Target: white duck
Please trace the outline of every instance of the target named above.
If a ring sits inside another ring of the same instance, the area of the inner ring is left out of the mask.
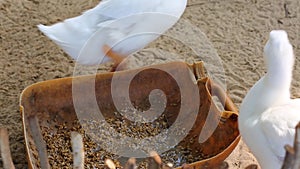
[[[39,30],[43,32],[46,36],[52,40],[74,59],[82,64],[95,65],[112,59],[117,64],[121,62],[124,57],[143,48],[149,43],[157,38],[161,34],[173,26],[181,16],[186,8],[187,0],[103,0],[95,7],[85,12],[81,15],[50,26],[38,25]]]
[[[292,79],[292,74],[294,63],[294,57],[292,45],[290,43],[286,32],[282,30],[275,30],[270,32],[270,37],[264,49],[264,57],[267,69],[266,75],[259,80],[250,90],[244,99],[240,107],[239,124],[239,130],[244,140],[257,159],[262,168],[263,169],[277,169],[281,168],[285,154],[285,150],[284,147],[286,144],[293,145],[293,143],[295,132],[295,127],[300,120],[300,99],[290,99],[290,87]]]

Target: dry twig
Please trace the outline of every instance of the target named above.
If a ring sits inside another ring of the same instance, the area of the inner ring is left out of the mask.
[[[148,161],[148,168],[151,169],[158,169],[162,168],[162,161],[160,157],[157,153],[158,152],[153,151],[149,153],[150,157]]]
[[[107,160],[106,158],[105,163],[108,167],[110,169],[116,169],[116,166],[112,160],[108,159]]]
[[[289,146],[291,145],[285,145],[286,153],[284,161],[282,168],[283,169],[300,169],[300,149],[299,151],[300,145],[300,122],[299,122],[296,127],[295,138],[294,143],[294,147]]]
[[[149,169],[173,169],[173,164],[167,164],[163,163],[161,158],[157,152],[153,151],[149,153],[150,156],[148,166]]]
[[[40,164],[42,169],[49,169],[51,168],[49,162],[48,156],[47,153],[47,149],[46,144],[41,133],[38,117],[36,116],[29,116],[28,119],[30,127],[32,134],[32,136],[37,148],[39,157],[40,159]]]
[[[12,160],[9,144],[9,139],[8,132],[6,128],[0,128],[0,143],[1,155],[3,163],[3,168],[6,169],[15,169],[15,167]]]
[[[80,133],[76,132],[71,132],[71,141],[73,153],[73,168],[76,169],[84,169],[84,148],[83,139]]]
[[[136,163],[136,159],[134,158],[130,158],[125,165],[124,169],[136,169],[137,168]]]
[[[245,169],[257,169],[259,167],[255,164],[250,164],[252,165],[248,165]]]

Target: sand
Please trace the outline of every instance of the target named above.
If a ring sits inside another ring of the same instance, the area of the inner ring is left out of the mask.
[[[40,23],[49,25],[70,17],[78,15],[83,11],[96,5],[98,0],[23,0],[0,0],[0,77],[0,103],[1,107],[0,112],[0,126],[9,128],[12,154],[16,168],[27,168],[25,153],[23,132],[22,131],[21,119],[18,105],[21,91],[27,86],[36,82],[57,78],[72,76],[74,68],[74,62],[61,50],[57,46],[38,31],[36,25]],[[231,97],[238,107],[247,91],[265,72],[262,54],[263,47],[268,37],[269,31],[273,29],[285,29],[288,33],[295,50],[296,56],[299,52],[300,47],[299,34],[299,26],[300,22],[299,9],[300,2],[296,0],[272,1],[274,0],[227,0],[223,1],[203,0],[189,0],[188,5],[183,17],[191,23],[199,28],[209,39],[222,61],[226,76],[226,85]],[[249,164],[256,163],[255,159],[243,142],[241,141],[239,145],[227,160],[231,169],[244,168]],[[300,57],[297,57],[294,74],[294,80],[292,84],[292,91],[293,97],[300,97]],[[166,44],[163,43],[165,39],[160,39],[153,44],[165,44],[165,48],[177,49],[181,46],[176,45],[171,42]],[[140,55],[138,63],[149,63],[154,61]],[[156,57],[155,62],[165,62],[165,58]],[[186,56],[187,50],[182,50],[182,56]],[[103,70],[107,70],[110,68],[104,65]],[[187,57],[186,60],[192,60]]]

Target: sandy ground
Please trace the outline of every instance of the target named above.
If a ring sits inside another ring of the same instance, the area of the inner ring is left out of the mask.
[[[0,80],[0,104],[1,108],[0,113],[0,126],[9,128],[12,155],[17,168],[27,168],[25,153],[23,132],[22,131],[21,119],[18,104],[21,91],[27,86],[36,82],[57,78],[73,76],[74,62],[61,50],[57,46],[38,31],[36,25],[40,23],[49,25],[70,17],[78,15],[83,11],[96,5],[99,0],[4,0],[0,0]],[[280,1],[266,0],[226,0],[222,1],[206,0],[189,0],[187,8],[183,17],[204,32],[212,43],[216,50],[222,60],[226,75],[227,84],[227,88],[233,101],[239,106],[248,89],[263,75],[265,70],[262,55],[263,47],[267,39],[269,31],[273,29],[285,29],[289,34],[291,42],[294,46],[296,55],[298,55],[300,47],[299,34],[299,26],[300,22],[299,9],[299,0],[284,0]],[[230,164],[230,168],[243,168],[249,164],[255,163],[255,159],[242,141],[232,154],[227,160]],[[297,57],[292,88],[293,97],[300,97],[300,57]],[[173,49],[181,47],[180,46],[169,43],[165,46]],[[140,57],[140,62],[147,62],[147,58]],[[164,43],[161,39],[155,43]],[[165,60],[161,58],[161,63]]]

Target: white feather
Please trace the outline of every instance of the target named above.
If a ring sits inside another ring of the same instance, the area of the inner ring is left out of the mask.
[[[74,59],[83,64],[98,64],[105,55],[102,51],[102,46],[105,44],[112,46],[114,51],[123,55],[127,55],[131,53],[139,50],[144,47],[152,41],[156,39],[160,35],[148,34],[146,32],[156,32],[161,34],[174,25],[183,13],[186,6],[187,0],[178,0],[174,1],[164,0],[106,0],[101,2],[95,7],[85,12],[81,15],[50,26],[38,25],[39,30],[43,32],[46,36],[52,40]],[[140,33],[146,33],[145,35],[139,36],[134,36]],[[109,59],[105,57],[103,61],[107,61]],[[118,42],[123,41],[122,44]]]
[[[288,144],[292,145],[295,133],[295,127],[300,120],[300,99],[290,99],[290,89],[294,60],[293,48],[288,39],[287,32],[280,30],[270,31],[270,37],[264,49],[264,57],[267,68],[267,74],[259,80],[250,90],[245,97],[240,107],[239,126],[240,133],[260,164],[263,169],[279,169],[282,165],[285,152],[284,145]]]

